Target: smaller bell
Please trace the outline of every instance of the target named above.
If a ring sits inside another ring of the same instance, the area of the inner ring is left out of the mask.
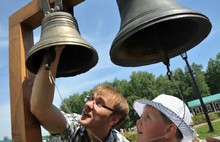
[[[57,12],[53,12],[46,15],[42,21],[41,31],[41,35],[40,39],[30,50],[27,55],[26,64],[27,69],[32,73],[36,74],[40,66],[46,51],[51,48],[58,46],[65,46],[61,54],[58,66],[57,71],[56,77],[63,77],[74,76],[81,73],[85,72],[96,65],[98,61],[98,55],[95,49],[86,41],[81,37],[78,29],[78,25],[76,19],[70,14],[66,12],[59,11]]]

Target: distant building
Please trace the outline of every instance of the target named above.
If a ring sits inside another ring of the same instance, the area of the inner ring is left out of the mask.
[[[203,101],[207,109],[208,114],[209,112],[213,112],[220,111],[220,93],[217,94],[205,97],[202,98]],[[188,106],[193,114],[195,115],[199,115],[203,113],[203,110],[199,99],[198,99],[191,101],[187,102]]]

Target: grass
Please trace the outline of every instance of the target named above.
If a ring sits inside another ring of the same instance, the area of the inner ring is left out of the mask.
[[[204,139],[209,136],[213,137],[215,136],[219,136],[220,134],[220,121],[216,121],[218,122],[212,122],[212,125],[214,130],[215,131],[211,132],[210,131],[208,124],[206,124],[202,126],[195,128],[195,129],[199,135],[200,140],[201,139]]]

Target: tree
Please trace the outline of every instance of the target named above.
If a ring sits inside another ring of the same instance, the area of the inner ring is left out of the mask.
[[[160,75],[160,77],[159,75],[156,79],[156,82],[155,83],[158,94],[158,95],[161,94],[165,94],[174,95],[175,90],[173,89],[173,85],[171,81],[169,80],[167,76]]]
[[[161,94],[163,93],[175,96],[179,98],[180,99],[182,99],[182,95],[185,102],[191,100],[191,93],[189,87],[190,89],[190,86],[187,80],[187,78],[182,69],[178,68],[173,71],[171,76],[171,80],[166,76],[161,75],[156,78],[156,83],[157,89],[160,95]]]
[[[220,51],[216,56],[215,60],[213,59],[211,59],[209,60],[206,72],[206,77],[207,83],[210,89],[210,93],[213,94],[219,93],[220,91],[220,83],[218,83],[220,78]]]
[[[184,73],[182,69],[178,68],[176,70],[175,68],[174,75],[174,82],[176,82],[176,86],[178,86],[174,88],[176,88],[176,92],[174,92],[174,96],[179,97],[177,98],[182,99],[186,102],[192,100],[192,95],[193,95],[192,93],[193,89],[192,82],[191,78],[185,73]],[[182,94],[183,96],[181,97],[180,95]]]
[[[110,84],[110,85],[114,87],[121,93],[122,93],[122,95],[126,98],[128,95],[129,97],[129,90],[128,89],[130,85],[128,81],[126,80],[121,80],[121,81],[116,78],[115,78],[113,82],[108,84]]]
[[[194,77],[199,91],[201,96],[204,97],[210,95],[210,93],[208,85],[206,82],[205,76],[205,72],[202,71],[203,67],[204,66],[193,63],[191,66],[191,67],[193,74]],[[188,69],[189,68],[185,67],[185,72],[187,80],[187,81],[189,84],[188,90],[191,96],[191,100],[198,99],[198,97],[196,93],[194,87],[196,86],[193,83],[192,78],[188,71]]]
[[[141,71],[137,72],[134,72],[131,74],[129,83],[131,84],[129,90],[130,94],[137,96],[139,98],[143,98],[152,99],[158,95],[158,92],[156,88],[155,81],[155,76],[153,74]]]
[[[68,97],[70,98],[65,98],[62,102],[60,108],[63,111],[67,113],[74,113],[81,114],[82,111],[84,107],[85,103],[85,101],[84,101],[86,96],[90,94],[90,92],[83,92],[83,94],[79,95],[81,94],[74,94],[70,96]]]

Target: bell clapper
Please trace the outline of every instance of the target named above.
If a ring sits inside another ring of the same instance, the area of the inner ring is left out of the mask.
[[[162,61],[166,66],[167,68],[167,75],[169,79],[170,80],[171,80],[172,72],[170,70],[170,60],[166,51],[163,47],[162,49],[162,46],[155,46],[157,47],[157,51],[158,51]]]
[[[51,64],[54,60],[56,55],[54,47],[50,47],[52,48],[46,49],[44,57],[45,67],[46,70],[50,70]]]
[[[158,51],[160,55],[162,62],[166,65],[167,69],[167,75],[170,80],[171,80],[172,72],[170,70],[170,61],[167,54],[166,50],[159,47],[160,48],[157,48]]]
[[[157,39],[159,38],[155,38],[154,40],[155,46],[160,57],[162,62],[166,65],[167,71],[167,75],[169,79],[170,80],[171,80],[172,72],[170,70],[170,60],[168,56],[168,54],[166,50],[167,49],[163,47],[165,46],[161,46],[160,42],[161,41]],[[154,33],[155,37],[159,37],[157,35],[157,31],[154,30]]]
[[[169,65],[170,61],[169,56],[168,58],[168,53],[166,49],[168,48],[163,45],[161,45],[161,41],[158,35],[159,32],[155,29],[154,28],[153,33],[155,37],[153,40],[155,47],[161,60],[165,65]]]

